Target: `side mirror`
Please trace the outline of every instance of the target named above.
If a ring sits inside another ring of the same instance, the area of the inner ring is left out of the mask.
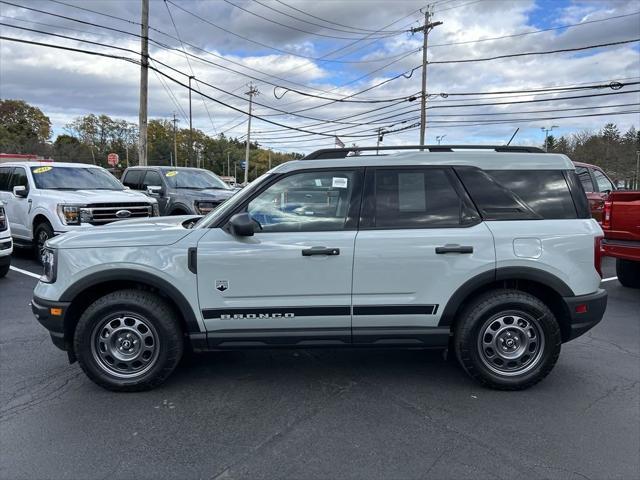
[[[149,195],[156,196],[160,196],[162,192],[162,187],[160,186],[148,186],[147,188],[147,192]]]
[[[13,189],[13,195],[17,197],[24,198],[28,197],[28,192],[25,186],[14,186]]]
[[[229,221],[230,233],[235,236],[253,236],[255,231],[255,222],[251,218],[249,214],[245,212],[233,215]]]

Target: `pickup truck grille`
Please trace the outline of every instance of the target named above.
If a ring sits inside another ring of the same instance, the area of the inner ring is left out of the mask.
[[[127,203],[105,204],[95,204],[89,205],[85,208],[90,211],[90,219],[88,223],[95,225],[100,225],[115,221],[136,218],[140,218],[151,217],[153,213],[151,204],[142,202],[140,203]],[[117,212],[129,212],[129,216],[123,213],[119,217]]]

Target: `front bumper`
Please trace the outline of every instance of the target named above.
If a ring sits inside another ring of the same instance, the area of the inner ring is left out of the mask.
[[[0,239],[0,265],[4,265],[3,259],[8,259],[10,254],[12,253],[13,249],[13,243],[11,237],[4,237]]]
[[[53,344],[62,350],[67,351],[70,349],[65,337],[64,319],[71,302],[56,302],[39,298],[40,297],[34,296],[30,305],[35,318],[49,331]]]
[[[598,291],[592,294],[569,297],[563,297],[570,319],[570,334],[567,341],[577,338],[595,326],[602,320],[607,304],[607,291],[603,289],[599,289]]]

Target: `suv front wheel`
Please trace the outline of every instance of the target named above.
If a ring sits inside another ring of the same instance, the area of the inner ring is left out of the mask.
[[[115,391],[141,391],[153,388],[162,383],[173,371],[179,362],[183,352],[183,339],[179,321],[173,309],[160,297],[150,292],[135,290],[122,290],[105,295],[89,306],[79,320],[74,337],[75,352],[81,367],[90,379],[102,387]]]
[[[481,295],[465,308],[458,320],[454,336],[455,349],[458,360],[468,374],[483,384],[492,388],[507,390],[518,390],[528,388],[546,377],[553,368],[559,356],[561,345],[561,336],[558,322],[549,308],[538,298],[525,292],[505,289],[487,292]]]

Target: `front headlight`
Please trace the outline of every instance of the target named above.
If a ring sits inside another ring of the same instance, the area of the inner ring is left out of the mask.
[[[57,210],[58,215],[62,222],[66,225],[79,225],[82,221],[86,222],[90,221],[90,214],[89,210],[80,205],[69,205],[59,204]]]
[[[209,201],[195,201],[194,204],[197,213],[204,215],[208,214],[211,211],[215,209],[218,205],[217,203]]]
[[[53,283],[56,281],[57,267],[57,251],[51,248],[45,247],[43,253],[42,257],[43,265],[43,274],[40,278],[40,281],[44,283]]]
[[[4,208],[5,207],[0,206],[0,231],[2,231],[7,230],[8,226],[8,223]]]

